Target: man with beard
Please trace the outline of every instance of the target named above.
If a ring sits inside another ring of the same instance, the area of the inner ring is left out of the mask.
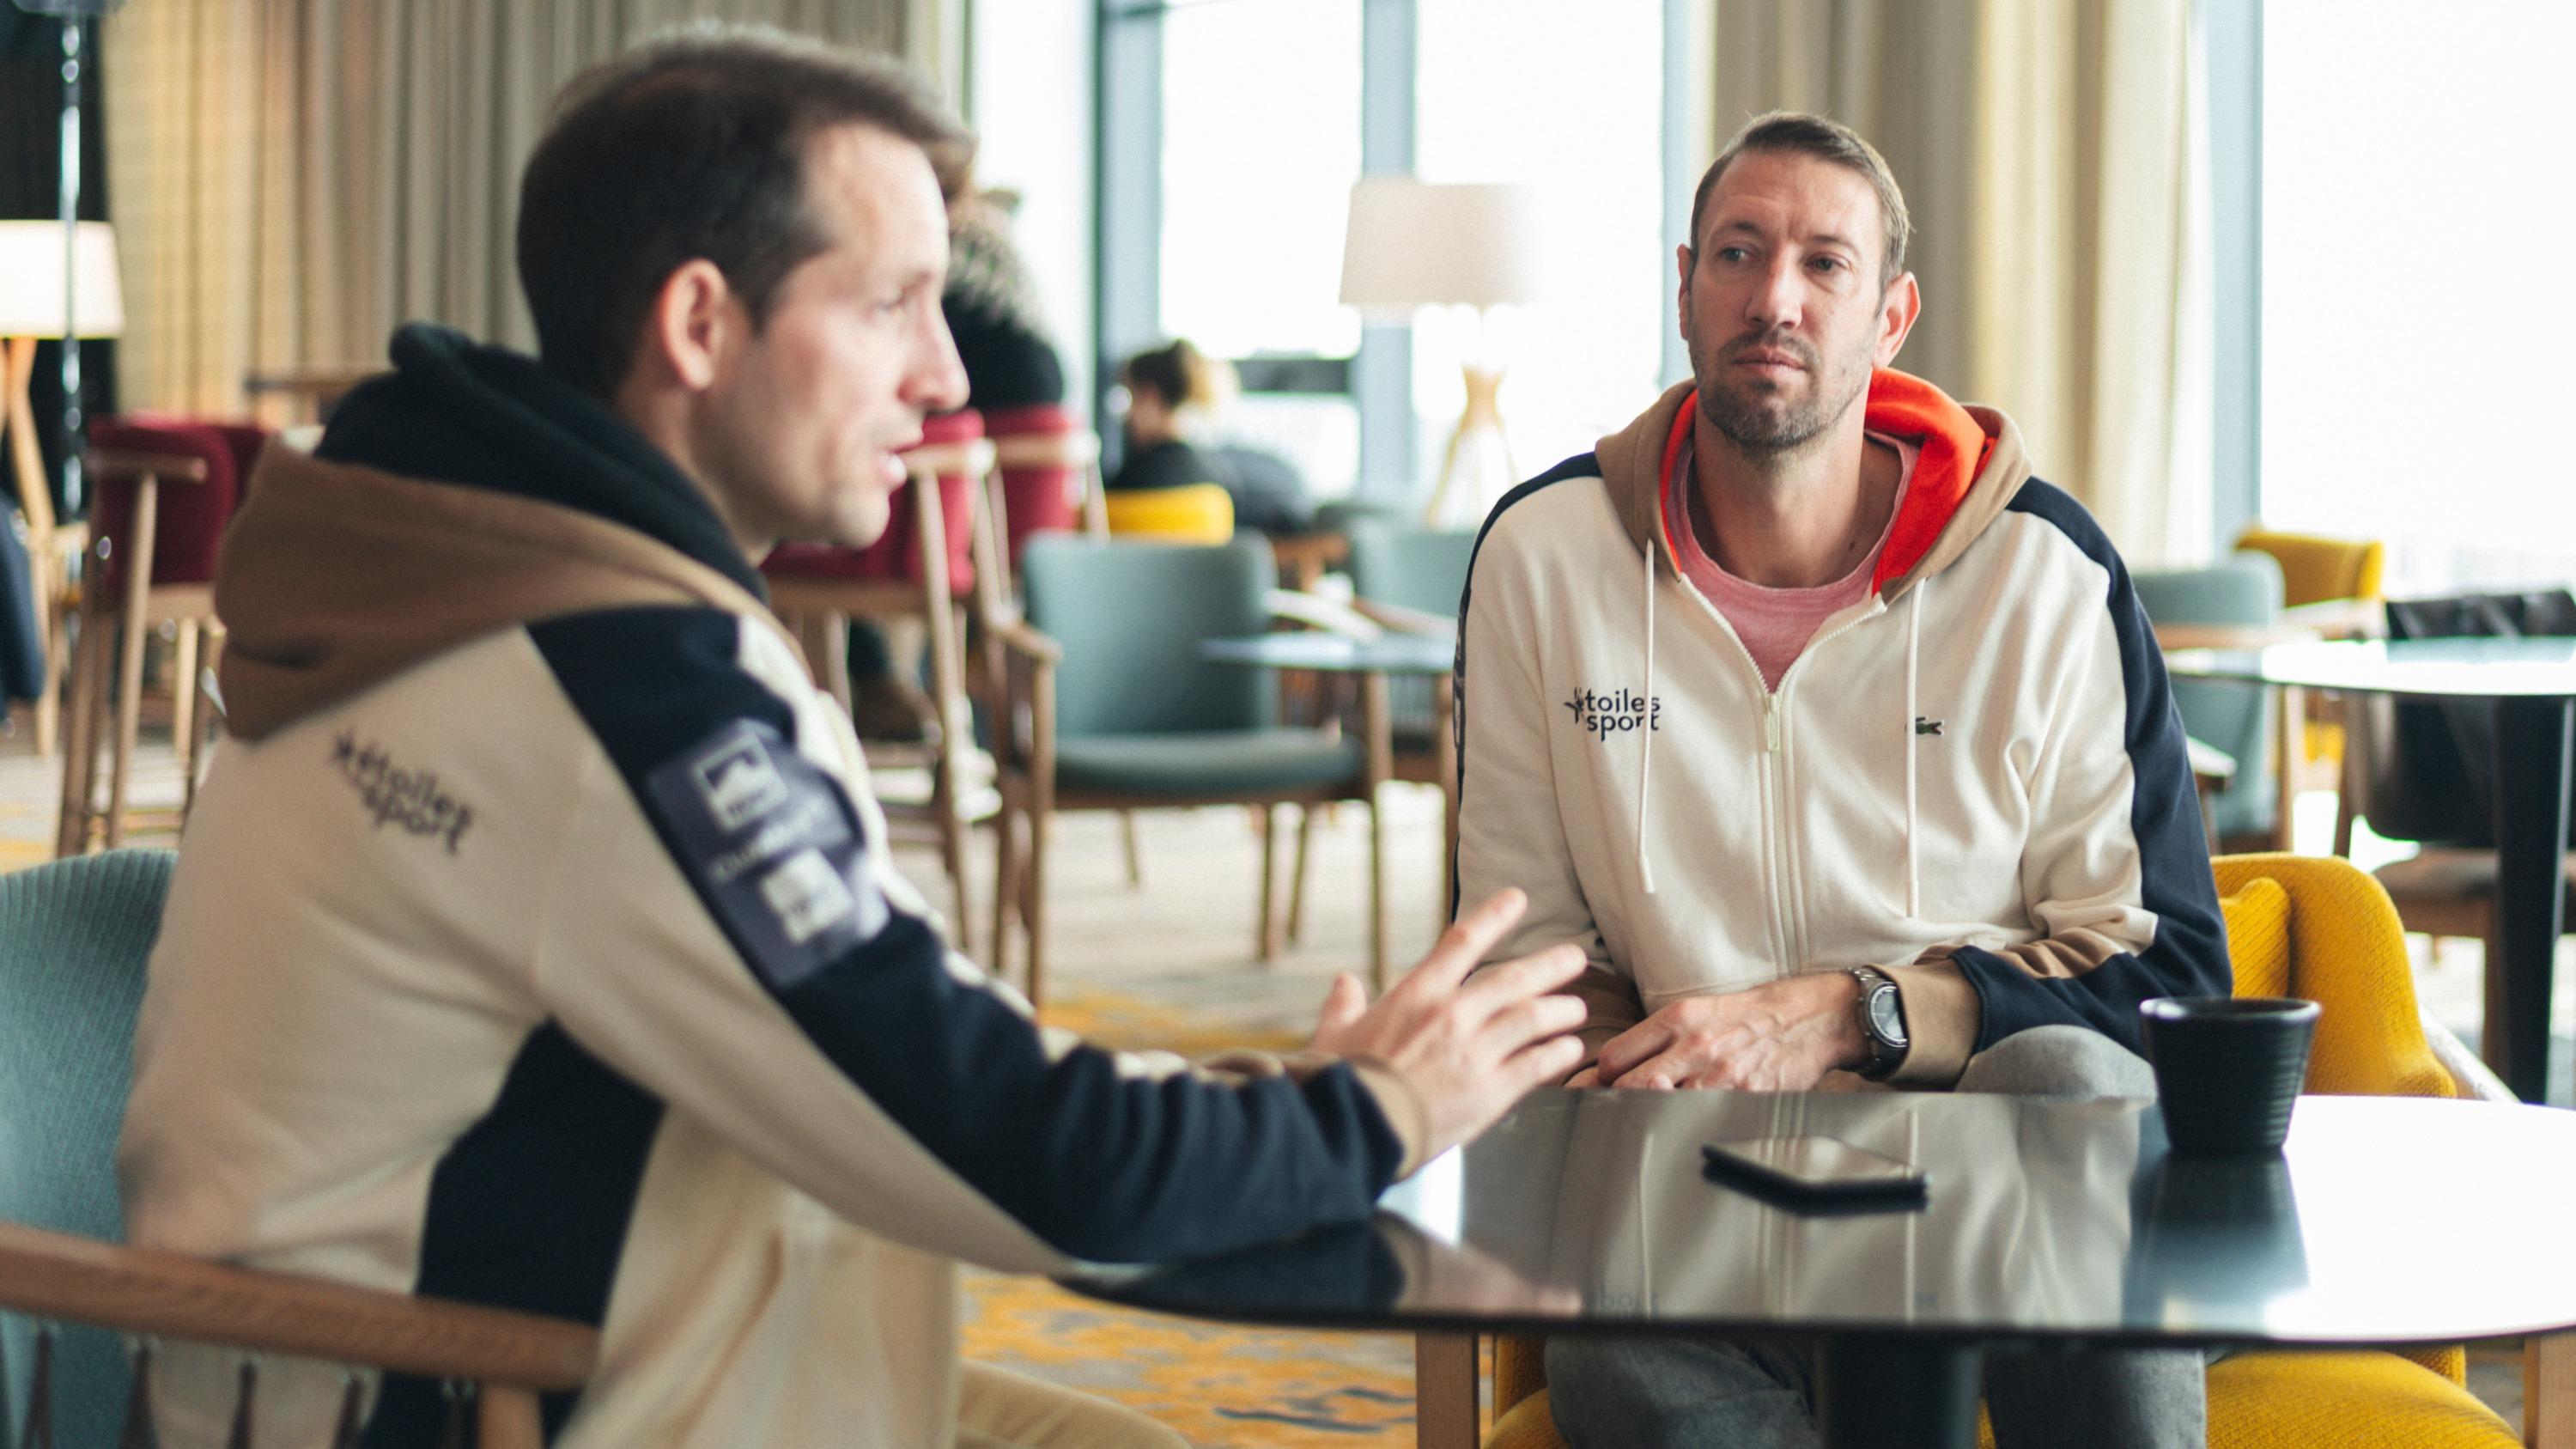
[[[1513,883],[1531,906],[1495,959],[1533,940],[1586,942],[1586,1061],[1571,1086],[1802,1091],[1866,1080],[1922,1089],[2149,1097],[2136,1006],[2149,997],[2227,992],[2230,971],[2181,733],[2156,648],[2121,561],[2080,505],[2034,476],[2013,422],[1889,368],[1920,309],[1902,197],[1878,153],[1848,128],[1818,117],[1774,113],[1741,131],[1701,180],[1679,262],[1679,319],[1694,371],[1630,426],[1509,495],[1484,526],[1461,611],[1459,898]],[[1554,1416],[1576,1446],[1812,1444],[1808,1363],[1772,1345],[1558,1339],[1547,1353]],[[1986,1387],[2001,1443],[2200,1444],[2203,1418],[2197,1354],[2106,1353],[2031,1369],[1991,1362]]]

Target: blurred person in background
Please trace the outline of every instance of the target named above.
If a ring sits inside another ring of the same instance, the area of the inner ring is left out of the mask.
[[[1120,381],[1128,396],[1124,426],[1127,449],[1121,468],[1105,485],[1113,491],[1161,489],[1211,483],[1224,487],[1233,500],[1236,527],[1268,534],[1295,534],[1311,528],[1313,508],[1303,479],[1291,463],[1259,448],[1203,442],[1213,419],[1237,392],[1231,369],[1221,360],[1208,358],[1184,338],[1131,357],[1121,366]]]

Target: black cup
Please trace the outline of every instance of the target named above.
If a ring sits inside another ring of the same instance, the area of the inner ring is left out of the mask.
[[[2320,1005],[2313,1001],[2283,998],[2190,997],[2149,1000],[2140,1007],[2144,1043],[2155,1074],[2169,1144],[2177,1156],[2212,1156],[2276,1152],[2285,1140],[2295,1100],[2304,1082]]]

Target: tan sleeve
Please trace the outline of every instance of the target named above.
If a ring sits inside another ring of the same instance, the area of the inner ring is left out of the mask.
[[[1894,1086],[1945,1090],[1955,1085],[1974,1049],[1982,1023],[1982,1002],[1962,971],[1950,957],[1950,946],[1929,950],[1910,964],[1881,967],[1899,986],[1910,1045],[1905,1060],[1887,1080]]]
[[[1972,1053],[1982,1025],[1982,1002],[1951,956],[1954,945],[1931,948],[1909,965],[1882,967],[1900,985],[1911,1043],[1907,1059],[1889,1080],[1895,1085],[1946,1089],[1954,1084]],[[2133,947],[2102,932],[2078,927],[2020,945],[1984,949],[2036,979],[2069,979],[2082,976]]]
[[[1346,1059],[1363,1085],[1369,1090],[1404,1149],[1395,1179],[1401,1180],[1415,1173],[1431,1155],[1432,1131],[1428,1105],[1415,1085],[1389,1062],[1371,1055],[1355,1055]]]

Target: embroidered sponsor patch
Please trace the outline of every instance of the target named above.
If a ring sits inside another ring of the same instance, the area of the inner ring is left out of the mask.
[[[332,743],[332,765],[355,790],[377,831],[393,825],[408,834],[442,840],[448,855],[458,854],[462,838],[474,822],[474,811],[443,788],[436,772],[401,768],[382,746],[372,741],[361,742],[352,732],[342,731]]]
[[[735,720],[648,776],[646,792],[675,840],[681,864],[745,950],[753,967],[776,990],[791,988],[851,948],[872,939],[888,922],[891,910],[865,872],[864,847],[854,815],[839,786],[765,723]]]

